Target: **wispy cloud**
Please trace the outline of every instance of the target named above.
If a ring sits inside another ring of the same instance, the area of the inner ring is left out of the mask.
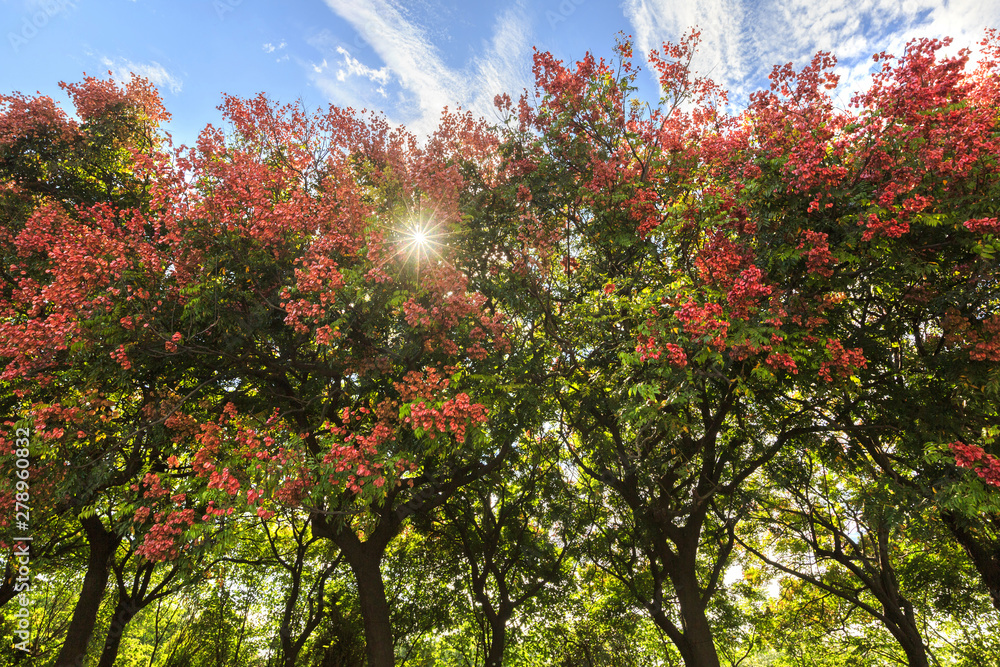
[[[694,64],[696,69],[719,80],[740,80],[746,77],[752,67],[754,54],[749,52],[745,27],[748,22],[747,10],[742,0],[625,0],[624,11],[634,28],[636,44],[642,54],[661,47],[664,41],[678,41],[688,29],[697,26],[702,33],[700,50]]]
[[[147,63],[136,63],[126,59],[112,60],[106,57],[101,57],[101,63],[111,71],[114,78],[120,83],[125,83],[130,79],[129,72],[148,79],[160,88],[167,88],[173,95],[181,92],[183,83],[181,79],[171,73],[164,67],[155,61]]]
[[[388,67],[383,67],[376,70],[363,64],[357,59],[353,58],[345,48],[338,46],[336,50],[343,58],[340,69],[338,68],[336,76],[339,81],[343,81],[350,76],[359,76],[367,79],[371,81],[380,83],[384,86],[388,81],[390,76]],[[327,66],[325,58],[323,62],[323,67]]]
[[[694,64],[701,73],[708,74],[730,89],[738,105],[753,90],[766,84],[766,76],[773,66],[791,62],[802,67],[818,50],[831,51],[838,57],[845,95],[866,85],[871,67],[870,55],[881,50],[901,55],[906,41],[915,36],[939,37],[953,36],[958,44],[970,45],[979,38],[980,26],[1000,20],[1000,0],[952,0],[946,3],[934,0],[858,0],[846,6],[805,0],[765,0],[753,3],[743,0],[625,0],[623,8],[635,31],[637,47],[644,53],[666,41],[677,41],[688,28],[696,25],[702,30],[702,43]]]
[[[523,3],[519,3],[515,7],[505,10],[498,18],[494,27],[493,36],[484,56],[474,62],[477,86],[470,106],[479,113],[485,115],[492,110],[494,96],[502,92],[507,92],[514,96],[525,88],[530,88],[533,82],[531,75],[529,54],[531,49],[529,22]]]
[[[491,113],[493,95],[504,90],[518,91],[527,84],[530,24],[520,4],[501,13],[496,20],[492,39],[484,45],[482,55],[472,58],[460,69],[449,67],[426,31],[409,17],[403,4],[392,0],[326,0],[328,6],[351,25],[379,59],[379,63],[363,63],[342,46],[335,48],[341,61],[336,72],[329,73],[342,83],[353,76],[363,77],[380,86],[371,91],[386,97],[386,87],[390,82],[398,86],[401,107],[411,111],[408,117],[392,120],[403,121],[416,133],[425,134],[433,128],[445,106],[453,108],[460,105],[482,114]],[[358,98],[359,92],[340,89],[317,72],[316,85],[341,98]],[[321,65],[320,70],[333,69]]]
[[[286,41],[282,41],[276,45],[269,42],[262,45],[262,50],[266,53],[270,54],[284,50],[287,45]],[[289,55],[286,53],[276,58],[276,62],[281,62],[289,60]]]
[[[467,81],[456,72],[445,66],[440,54],[420,28],[406,19],[398,6],[387,0],[375,0],[366,3],[355,0],[326,0],[327,4],[358,31],[398,80],[402,88],[414,97],[420,118],[413,129],[424,130],[427,121],[438,116],[444,106],[453,105],[467,97]]]

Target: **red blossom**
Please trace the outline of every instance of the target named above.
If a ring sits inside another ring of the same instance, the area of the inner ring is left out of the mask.
[[[826,344],[826,350],[831,359],[821,363],[818,375],[827,382],[833,382],[833,373],[842,378],[853,376],[854,370],[868,366],[861,348],[845,349],[839,339],[828,338]]]
[[[805,250],[803,255],[806,259],[807,271],[824,278],[829,278],[834,274],[831,265],[835,263],[829,249],[827,234],[810,230],[802,230],[802,239],[797,247],[798,250]]]
[[[661,357],[662,351],[659,347],[656,340],[653,336],[647,336],[639,335],[638,340],[635,350],[639,355],[639,360],[642,362],[652,359],[657,360]]]
[[[692,299],[688,299],[675,315],[684,327],[684,331],[693,337],[699,338],[704,337],[707,344],[720,350],[726,346],[726,338],[728,331],[729,323],[723,316],[723,309],[720,305],[713,303],[699,304]]]
[[[973,469],[982,480],[991,486],[1000,487],[1000,459],[985,452],[980,446],[965,444],[959,441],[949,443],[949,447],[955,456],[957,465],[964,468]]]
[[[749,317],[750,310],[755,308],[760,301],[771,294],[774,288],[764,283],[764,273],[756,266],[751,266],[742,271],[733,284],[727,295],[727,299],[731,309],[733,317],[744,319]]]
[[[976,342],[973,348],[970,352],[970,358],[977,361],[1000,361],[1000,314],[995,314],[983,322],[979,331],[976,335]]]
[[[189,508],[184,510],[168,512],[158,512],[153,516],[154,524],[146,534],[142,542],[136,550],[137,554],[149,561],[153,562],[176,559],[179,554],[178,541],[185,529],[193,525],[195,519],[194,510]]]
[[[666,343],[663,348],[672,364],[679,367],[684,367],[688,364],[687,356],[683,348],[678,345],[671,343]]]
[[[793,374],[797,374],[798,370],[796,362],[790,355],[783,353],[772,353],[765,356],[764,363],[774,370],[785,370]]]
[[[963,225],[972,232],[1000,234],[1000,219],[993,217],[988,218],[980,218],[967,220]]]

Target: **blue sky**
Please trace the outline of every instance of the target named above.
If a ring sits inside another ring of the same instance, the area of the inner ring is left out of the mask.
[[[329,103],[384,111],[389,119],[422,134],[432,128],[444,105],[466,107],[493,119],[492,100],[497,91],[517,92],[529,86],[532,46],[566,60],[580,59],[587,50],[608,56],[619,31],[633,36],[640,54],[681,36],[689,26],[699,25],[704,38],[695,66],[727,87],[737,105],[765,82],[771,66],[791,61],[801,66],[819,49],[832,51],[840,58],[845,106],[850,91],[865,87],[875,51],[901,53],[907,40],[916,36],[954,36],[956,46],[974,46],[987,26],[1000,27],[1000,0],[854,0],[846,6],[815,0],[505,0],[497,2],[458,2],[451,0],[113,0],[0,0],[0,92],[42,92],[64,101],[57,83],[78,81],[83,73],[126,77],[131,70],[155,81],[173,118],[169,127],[177,142],[191,143],[206,123],[219,123],[221,93],[250,96],[262,91],[281,102],[302,100],[309,109]],[[640,79],[647,99],[657,95],[650,74]]]

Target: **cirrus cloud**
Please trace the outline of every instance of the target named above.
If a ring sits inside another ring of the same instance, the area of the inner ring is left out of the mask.
[[[175,95],[181,92],[183,83],[180,78],[172,74],[164,67],[155,61],[147,63],[138,63],[125,59],[112,60],[106,57],[101,57],[101,63],[108,68],[115,80],[121,84],[125,83],[131,78],[127,73],[133,73],[148,79],[158,87],[167,89]]]

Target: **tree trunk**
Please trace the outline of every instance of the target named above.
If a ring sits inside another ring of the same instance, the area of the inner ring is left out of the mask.
[[[681,552],[675,562],[675,566],[668,574],[675,590],[683,626],[682,641],[678,646],[686,667],[720,667],[720,661],[715,647],[713,634],[706,615],[696,571],[696,548],[685,550],[691,553]],[[697,545],[698,539],[693,541]]]
[[[0,607],[2,607],[16,596],[15,590],[16,578],[14,575],[13,566],[15,561],[13,552],[11,552],[8,557],[3,576],[3,580],[0,584]]]
[[[292,632],[291,624],[294,611],[298,599],[301,579],[301,571],[296,569],[292,574],[292,588],[286,601],[285,608],[279,633],[283,667],[295,667],[298,655],[297,647],[291,636]]]
[[[495,615],[490,620],[490,627],[491,635],[485,667],[502,667],[506,641],[506,625],[508,617],[500,615]]]
[[[665,633],[681,654],[685,667],[720,667],[720,663],[714,643],[714,639],[699,592],[699,586],[692,567],[687,575],[681,572],[670,572],[670,579],[677,595],[682,624],[682,628],[678,628],[660,607],[649,607],[650,614],[655,624]]]
[[[883,624],[904,651],[909,667],[928,667],[929,663],[924,643],[914,616],[912,605],[898,594],[898,590],[887,595],[885,590],[869,589],[881,600],[884,616],[881,620]]]
[[[382,552],[364,548],[363,544],[358,557],[353,557],[345,551],[345,555],[356,579],[361,613],[364,622],[368,667],[394,667],[394,651],[390,613],[380,569]]]
[[[924,645],[918,632],[907,632],[905,639],[901,637],[897,638],[906,655],[909,667],[928,667],[929,664]]]
[[[248,620],[252,598],[248,596],[246,599],[246,604],[242,615],[243,619],[241,624],[232,662],[234,665],[239,664],[239,656],[244,640],[246,637],[246,628]]]
[[[93,632],[97,616],[105,591],[109,575],[109,562],[119,542],[119,538],[111,532],[105,529],[100,519],[95,516],[81,519],[89,545],[89,555],[87,569],[79,599],[76,605],[63,646],[55,663],[55,667],[80,667],[84,662],[87,647]]]
[[[313,535],[332,540],[338,547],[351,568],[357,585],[359,604],[365,630],[367,667],[394,667],[395,656],[390,613],[380,569],[383,556],[389,542],[398,532],[401,520],[389,507],[384,511],[374,530],[363,543],[350,525],[331,526],[326,517],[315,513],[312,518]]]
[[[928,667],[928,661],[923,640],[918,627],[912,603],[902,595],[890,555],[890,530],[886,522],[879,522],[877,533],[879,572],[875,585],[870,587],[882,603],[888,629],[903,649],[910,667]]]
[[[688,587],[690,591],[678,591],[678,598],[681,616],[684,622],[683,641],[679,647],[686,667],[720,667],[720,663],[714,643],[713,635],[695,584]]]
[[[952,512],[942,512],[942,517],[951,532],[967,552],[989,593],[994,607],[1000,612],[1000,550],[995,545],[988,542],[984,543],[976,538],[972,531]]]
[[[127,626],[137,611],[132,605],[127,603],[120,603],[116,608],[100,659],[97,667],[113,667],[118,655],[122,639]]]

